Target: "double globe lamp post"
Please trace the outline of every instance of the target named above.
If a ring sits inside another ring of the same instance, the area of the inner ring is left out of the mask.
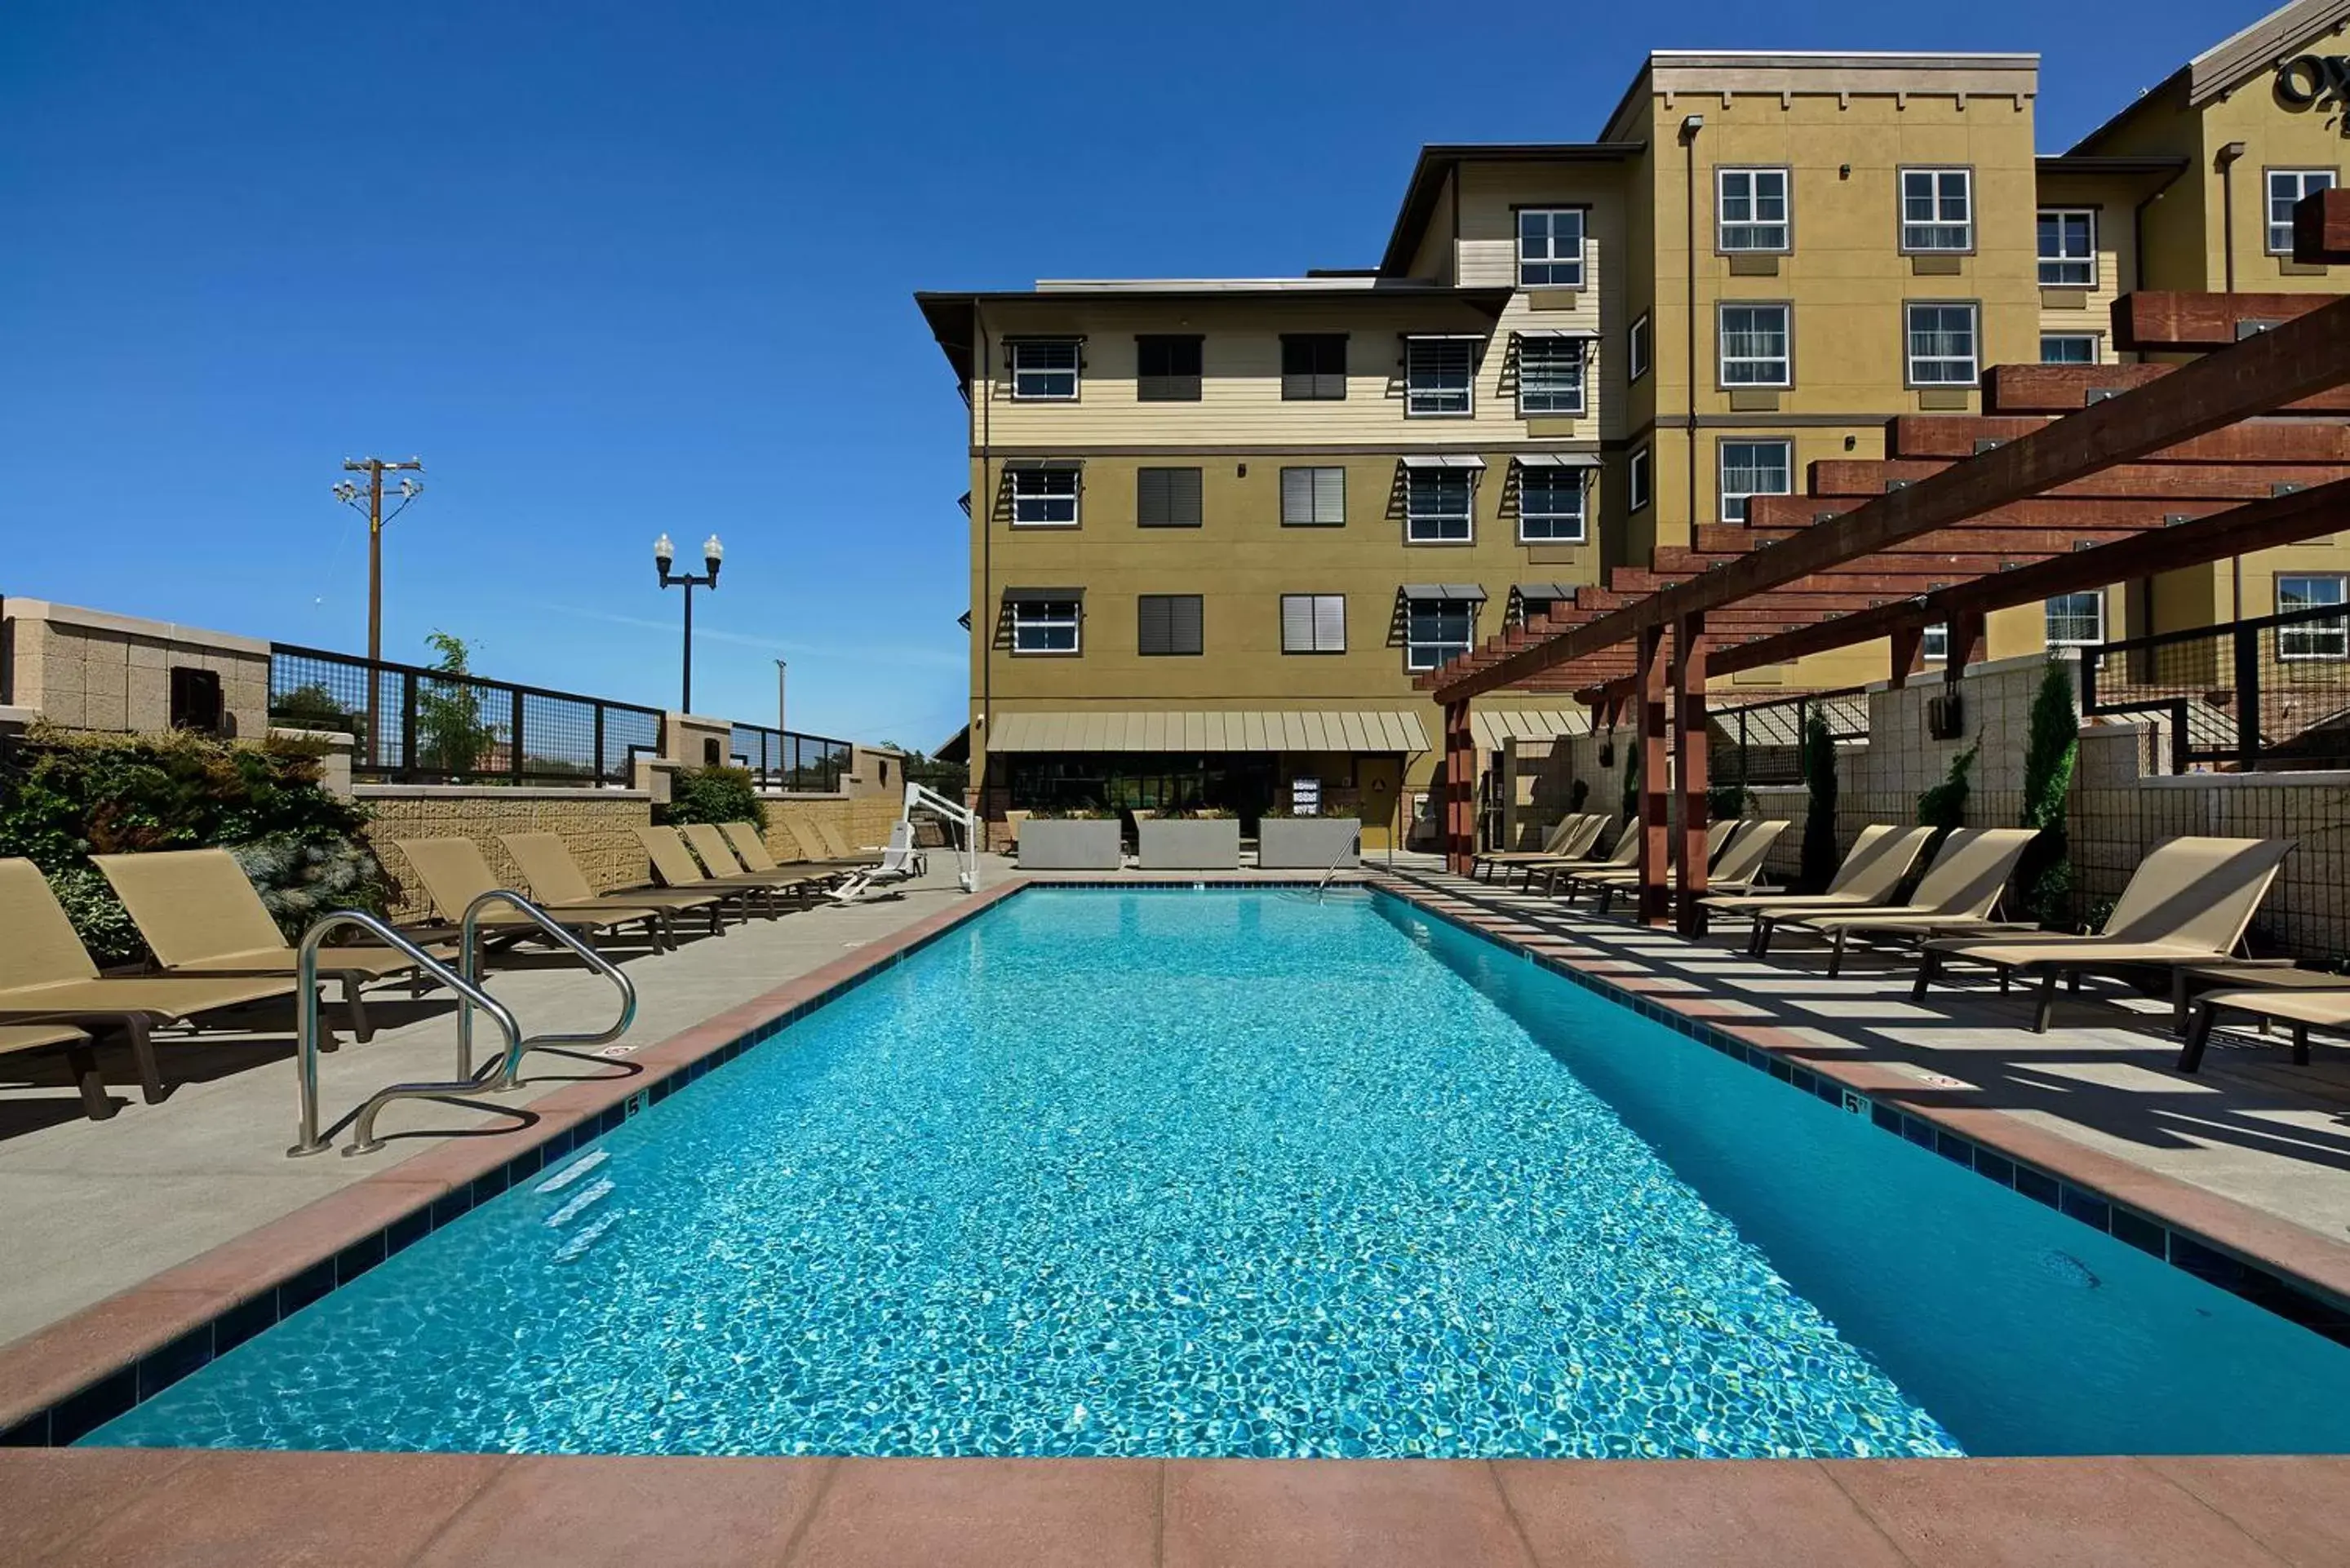
[[[715,590],[723,560],[723,545],[713,533],[702,545],[705,574],[673,574],[671,568],[676,548],[665,531],[655,542],[654,554],[660,587],[682,587],[685,591],[684,605],[681,711],[692,712],[691,691],[692,592],[698,587]]]

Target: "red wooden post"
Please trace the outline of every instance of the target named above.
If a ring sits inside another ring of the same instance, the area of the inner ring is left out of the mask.
[[[1444,720],[1445,771],[1443,826],[1447,868],[1456,875],[1470,876],[1474,865],[1475,755],[1469,700],[1446,704]]]
[[[1960,679],[1965,667],[1980,657],[1985,631],[1985,616],[1980,609],[1958,611],[1949,624],[1945,673],[1946,680],[1954,683]]]
[[[1675,886],[1676,927],[1682,936],[1694,938],[1704,934],[1704,914],[1700,902],[1707,888],[1710,777],[1708,747],[1707,653],[1704,616],[1700,613],[1676,619],[1671,677],[1675,701],[1676,784],[1680,795],[1679,849]]]
[[[1909,622],[1894,628],[1890,634],[1890,645],[1888,686],[1897,690],[1906,687],[1908,676],[1919,665],[1924,628],[1923,624]]]
[[[1638,728],[1640,770],[1638,807],[1641,828],[1638,862],[1639,884],[1635,917],[1644,924],[1660,923],[1668,911],[1669,898],[1667,870],[1669,846],[1668,810],[1670,766],[1667,748],[1666,670],[1662,649],[1664,628],[1661,625],[1640,628],[1638,639]]]

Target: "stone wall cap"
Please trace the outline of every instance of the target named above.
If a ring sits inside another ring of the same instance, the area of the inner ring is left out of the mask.
[[[581,786],[525,786],[449,784],[360,784],[353,785],[353,796],[362,799],[436,799],[496,801],[534,800],[604,801],[621,803],[639,803],[650,800],[650,792],[632,789],[598,788]]]
[[[264,658],[270,656],[272,645],[268,641],[175,623],[167,623],[36,599],[10,597],[5,606],[7,618],[47,622],[164,641],[184,643]]]
[[[2166,789],[2284,787],[2350,787],[2350,771],[2339,770],[2289,771],[2241,773],[2199,773],[2143,776],[2135,782],[2141,787]]]

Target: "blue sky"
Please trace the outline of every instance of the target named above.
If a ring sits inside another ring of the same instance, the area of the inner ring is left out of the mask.
[[[962,411],[910,295],[917,287],[1020,286],[1038,276],[1262,274],[1375,261],[1419,142],[1592,138],[1648,47],[2037,48],[2043,56],[2041,143],[2055,151],[2264,7],[2152,0],[2127,10],[1983,0],[1960,6],[1539,6],[1489,14],[1413,5],[928,6],[414,0],[394,6],[10,0],[0,37],[0,590],[348,650],[365,645],[365,527],[328,495],[345,455],[424,456],[429,492],[388,535],[386,652],[418,660],[436,627],[473,641],[478,670],[534,683],[664,704],[676,701],[678,595],[652,586],[651,537],[725,538],[724,587],[697,599],[697,709],[771,719],[775,657],[790,659],[793,727],[931,747],[960,725],[965,678]]]

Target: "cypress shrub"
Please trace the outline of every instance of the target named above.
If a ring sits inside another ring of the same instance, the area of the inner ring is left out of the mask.
[[[2071,678],[2066,664],[2053,659],[2048,662],[2032,709],[2025,758],[2022,826],[2039,830],[2025,849],[2016,875],[2021,905],[2029,918],[2050,925],[2067,920],[2071,905],[2071,881],[2066,829],[2067,801],[2077,756],[2079,722],[2074,701]]]
[[[1801,855],[1801,880],[1807,888],[1825,888],[1835,876],[1839,858],[1836,834],[1838,781],[1835,748],[1825,714],[1815,705],[1809,711],[1803,740],[1804,775],[1809,791]]]

